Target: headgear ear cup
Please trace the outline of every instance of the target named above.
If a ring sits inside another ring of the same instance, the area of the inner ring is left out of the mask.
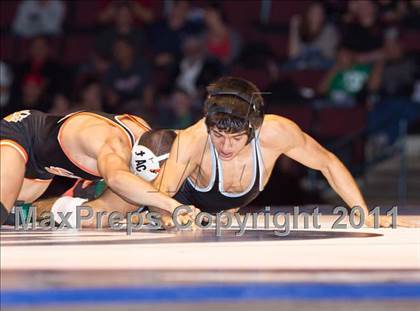
[[[131,172],[147,181],[153,181],[158,175],[160,170],[160,166],[159,161],[165,160],[169,157],[169,153],[160,156],[156,156],[150,149],[142,145],[135,145],[132,150],[131,158],[130,167]]]

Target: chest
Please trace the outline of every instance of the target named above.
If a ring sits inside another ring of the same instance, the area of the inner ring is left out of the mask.
[[[197,186],[201,188],[208,188],[214,186],[226,192],[234,193],[238,193],[246,191],[256,183],[260,185],[260,177],[263,186],[267,183],[274,166],[276,158],[272,157],[261,148],[257,157],[255,149],[251,149],[248,153],[241,155],[230,161],[222,161],[210,152],[206,152],[202,158],[200,164],[190,177],[190,181]],[[218,177],[219,185],[214,185],[217,180],[216,176]]]

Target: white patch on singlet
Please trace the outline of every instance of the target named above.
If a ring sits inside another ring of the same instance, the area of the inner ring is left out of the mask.
[[[56,175],[65,177],[72,178],[80,179],[82,177],[77,176],[73,173],[63,168],[58,167],[54,166],[50,166],[48,167],[44,167],[45,170],[50,173]]]

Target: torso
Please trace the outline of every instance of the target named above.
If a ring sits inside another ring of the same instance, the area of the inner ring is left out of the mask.
[[[282,153],[280,149],[272,146],[278,146],[277,136],[270,134],[270,125],[265,122],[252,140],[241,150],[237,156],[229,161],[223,161],[219,158],[208,134],[203,119],[191,127],[181,132],[186,138],[179,137],[179,148],[188,148],[189,152],[182,157],[183,163],[189,163],[195,167],[190,175],[179,188],[174,198],[183,204],[193,205],[202,211],[214,214],[224,210],[243,207],[251,203],[263,189],[268,181],[278,156]]]
[[[222,182],[224,191],[230,193],[240,193],[245,191],[253,181],[255,173],[253,168],[254,154],[253,146],[250,142],[238,155],[238,156],[230,161],[220,161],[222,168],[223,180]],[[203,121],[200,122],[194,131],[201,136],[201,139],[206,141],[201,150],[204,150],[204,156],[196,162],[197,168],[191,175],[190,178],[198,187],[203,188],[207,187],[211,181],[213,169],[212,160],[211,142],[208,138],[207,130]],[[269,116],[266,116],[267,122],[264,122],[259,132],[255,141],[259,149],[260,173],[262,178],[261,183],[261,189],[267,184],[277,159],[282,154],[274,150],[266,143],[265,134],[267,125],[269,122]]]

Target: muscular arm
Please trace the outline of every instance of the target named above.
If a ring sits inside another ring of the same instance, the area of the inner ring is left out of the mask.
[[[191,175],[193,171],[197,168],[197,154],[199,158],[205,147],[206,142],[201,141],[195,136],[196,132],[193,127],[179,132],[175,140],[171,150],[170,155],[157,179],[154,184],[156,188],[170,196],[174,196],[180,188],[187,177]]]
[[[374,226],[374,216],[368,216],[368,209],[361,193],[353,177],[341,161],[333,154],[324,148],[312,138],[301,130],[296,124],[289,120],[276,116],[271,116],[271,125],[267,131],[268,137],[277,146],[271,146],[278,154],[283,153],[287,156],[308,167],[321,171],[331,186],[336,192],[346,203],[351,208],[358,206],[363,209],[366,217],[365,224],[369,226]],[[390,227],[393,219],[389,216],[381,216],[379,220],[380,226],[386,227]],[[401,220],[397,220],[397,226],[414,227],[417,225]],[[277,141],[281,141],[281,146],[278,145]]]
[[[314,169],[321,171],[331,186],[336,192],[346,203],[350,207],[360,206],[365,211],[365,215],[368,216],[368,209],[360,191],[353,177],[344,165],[335,155],[324,148],[312,138],[301,130],[296,124],[289,120],[279,117],[272,121],[273,134],[277,135],[277,137],[282,137],[282,143],[283,153],[287,156],[308,167]]]
[[[177,201],[156,190],[152,185],[131,173],[128,165],[131,155],[131,151],[120,137],[116,136],[106,140],[106,141],[99,150],[97,157],[98,169],[101,175],[109,187],[120,196],[130,203],[138,205],[147,205],[157,207],[172,212],[176,207],[180,205]]]

